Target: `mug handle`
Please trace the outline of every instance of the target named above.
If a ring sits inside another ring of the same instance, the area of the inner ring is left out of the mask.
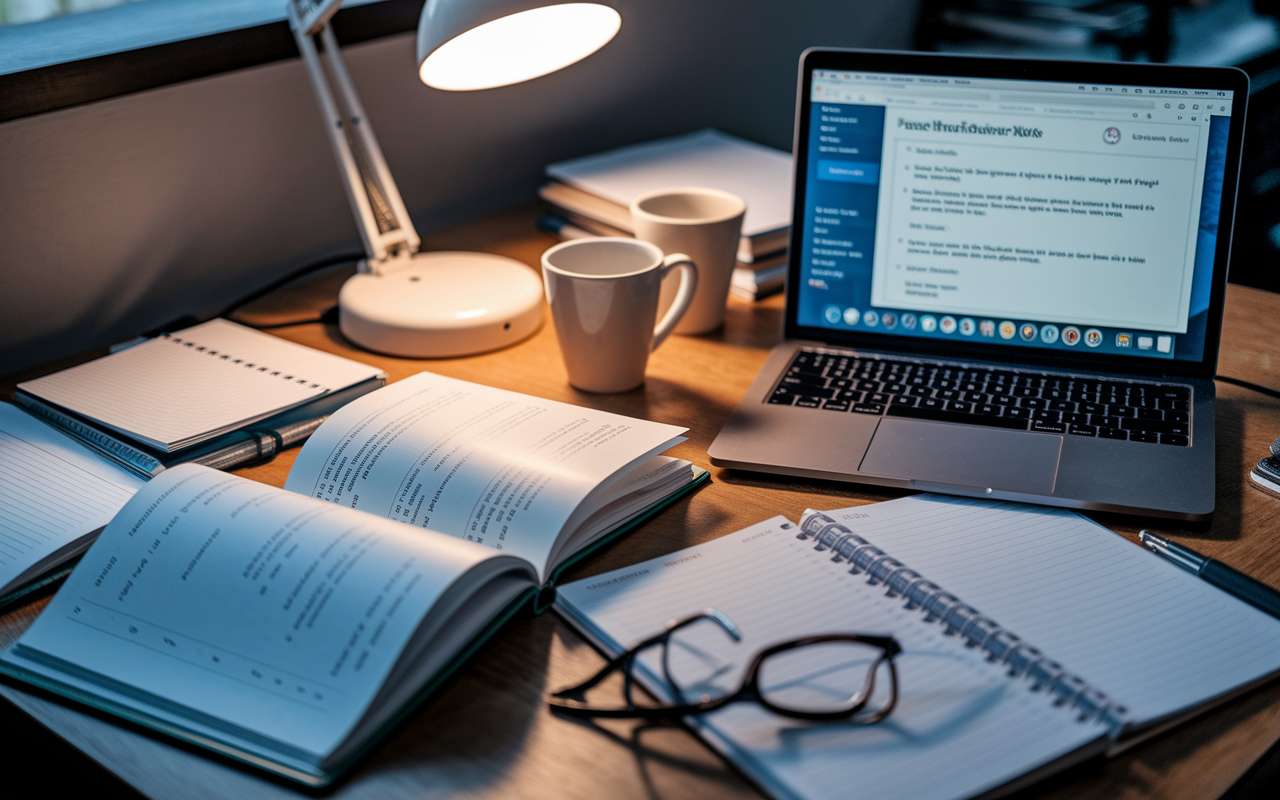
[[[684,253],[674,253],[664,258],[661,270],[661,279],[665,279],[672,270],[679,268],[684,269],[676,296],[671,306],[663,318],[655,328],[652,349],[656,350],[665,340],[679,322],[691,304],[698,282],[698,274],[696,264]]]

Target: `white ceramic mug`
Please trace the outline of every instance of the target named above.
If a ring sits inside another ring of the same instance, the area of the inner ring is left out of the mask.
[[[699,275],[698,287],[690,308],[676,328],[677,333],[688,334],[704,333],[718,328],[724,321],[726,303],[737,255],[746,203],[736,195],[720,190],[696,187],[682,187],[651,191],[638,197],[631,203],[631,215],[636,238],[655,244],[667,253],[685,253],[696,263]],[[664,287],[663,305],[670,301],[675,289],[670,286]]]
[[[676,253],[667,256],[654,244],[627,238],[591,238],[566,241],[547,250],[541,259],[545,288],[570,383],[581,390],[604,393],[627,391],[642,384],[649,354],[665,340],[689,308],[699,282],[698,269],[686,254]],[[663,278],[678,268],[682,275],[673,305],[654,328]]]

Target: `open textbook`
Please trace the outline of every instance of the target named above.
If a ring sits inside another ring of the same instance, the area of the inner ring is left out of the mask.
[[[333,414],[302,448],[283,490],[193,464],[170,468],[143,486],[113,519],[33,626],[0,657],[2,672],[301,782],[320,785],[332,779],[520,609],[545,600],[561,569],[611,536],[630,528],[706,477],[704,471],[660,453],[682,440],[683,429],[544,400],[424,373],[365,396]]]
[[[592,641],[611,656],[661,630],[664,623],[713,606],[728,615],[744,634],[739,644],[722,635],[694,641],[715,687],[737,688],[746,660],[772,643],[801,636],[834,633],[888,634],[898,640],[898,704],[881,723],[808,722],[776,716],[755,703],[736,703],[686,721],[708,742],[776,798],[946,800],[1006,793],[1086,757],[1117,752],[1274,675],[1280,670],[1280,621],[1072,512],[974,500],[923,495],[832,512],[806,512],[799,526],[780,516],[702,545],[560,587],[555,607]],[[654,652],[641,657],[638,678],[653,694],[674,702]],[[786,674],[787,680],[824,690],[824,674],[815,669],[812,675]]]

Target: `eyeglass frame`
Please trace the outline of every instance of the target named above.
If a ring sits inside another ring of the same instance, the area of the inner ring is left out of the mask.
[[[633,699],[633,672],[637,655],[648,648],[661,644],[663,677],[676,697],[683,697],[684,691],[671,676],[669,665],[670,637],[680,629],[704,619],[717,623],[735,641],[741,641],[742,635],[736,624],[718,609],[709,608],[681,619],[668,621],[664,631],[646,639],[610,660],[595,675],[576,685],[553,693],[547,703],[555,710],[581,717],[663,719],[710,712],[737,701],[754,701],[775,714],[792,718],[814,721],[850,720],[862,724],[873,724],[884,719],[893,711],[898,699],[898,678],[894,658],[903,651],[894,637],[862,634],[827,634],[799,637],[770,645],[754,655],[737,690],[713,699],[705,696],[699,702],[640,707]],[[785,708],[771,703],[759,689],[759,671],[765,660],[778,653],[823,642],[848,642],[878,647],[883,651],[869,669],[857,702],[845,709],[823,712]],[[611,708],[595,707],[569,696],[584,693],[597,686],[616,670],[623,672],[623,696],[628,706]],[[869,702],[874,691],[875,676],[882,664],[887,664],[889,672],[890,698],[883,707],[861,719],[853,719]]]

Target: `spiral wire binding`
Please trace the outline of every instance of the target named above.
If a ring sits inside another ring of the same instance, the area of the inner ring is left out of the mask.
[[[804,516],[797,538],[803,540],[814,539],[816,551],[833,551],[832,562],[849,562],[851,574],[867,574],[870,586],[885,585],[887,597],[904,597],[906,610],[922,610],[925,623],[939,622],[944,627],[944,635],[962,637],[966,646],[987,652],[987,661],[1007,666],[1009,677],[1026,677],[1033,692],[1045,692],[1052,696],[1054,705],[1077,710],[1079,722],[1100,722],[1118,734],[1128,721],[1127,709],[1081,679],[1008,630],[875,546],[829,516],[820,512],[810,512]]]
[[[286,373],[282,370],[273,370],[269,367],[234,357],[230,354],[208,347],[188,338],[184,338],[174,333],[164,333],[161,338],[175,344],[187,347],[204,354],[245,368],[290,382],[305,385],[310,383],[308,389],[322,388],[320,384]]]

